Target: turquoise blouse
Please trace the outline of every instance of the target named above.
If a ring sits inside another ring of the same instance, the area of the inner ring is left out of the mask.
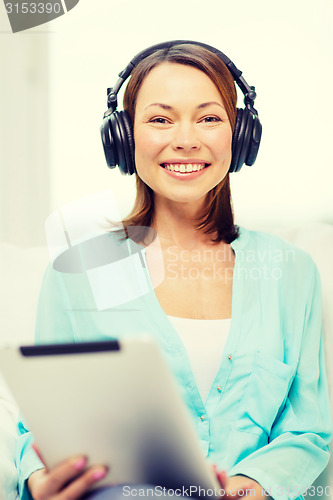
[[[38,343],[73,342],[109,339],[113,337],[135,336],[142,332],[149,332],[164,350],[171,369],[178,380],[185,401],[193,418],[203,451],[209,460],[230,475],[242,474],[253,478],[275,499],[287,500],[298,497],[308,488],[327,465],[332,426],[328,396],[321,322],[321,294],[319,274],[311,258],[307,253],[272,235],[240,228],[240,235],[231,245],[236,255],[233,280],[232,317],[230,332],[224,350],[220,367],[205,403],[201,399],[184,346],[160,305],[154,292],[144,260],[137,259],[140,273],[129,273],[125,280],[121,274],[101,281],[97,297],[109,294],[104,303],[112,303],[112,294],[117,294],[117,287],[132,287],[131,279],[136,280],[143,269],[145,282],[141,284],[141,293],[127,302],[98,310],[87,272],[60,272],[49,266],[43,282],[38,311],[36,338]],[[17,458],[20,479],[19,486],[21,498],[28,498],[24,482],[41,464],[31,448],[32,437],[21,421],[19,427],[20,434]],[[129,245],[127,240],[120,245]]]

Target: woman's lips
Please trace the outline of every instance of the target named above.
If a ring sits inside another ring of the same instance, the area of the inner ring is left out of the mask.
[[[209,163],[191,163],[164,163],[160,165],[165,171],[167,175],[180,179],[184,179],[190,180],[203,175],[205,171],[210,165]]]
[[[161,164],[161,166],[169,171],[172,171],[184,173],[196,172],[201,170],[210,165],[207,163],[187,162],[189,163],[165,163]]]

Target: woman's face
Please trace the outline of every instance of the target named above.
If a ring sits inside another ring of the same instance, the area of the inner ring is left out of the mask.
[[[231,160],[232,130],[219,91],[207,75],[196,68],[175,63],[162,63],[150,71],[143,83],[137,97],[134,125],[135,160],[138,176],[154,191],[156,203],[160,197],[177,202],[196,202],[205,199],[205,195],[227,175]]]

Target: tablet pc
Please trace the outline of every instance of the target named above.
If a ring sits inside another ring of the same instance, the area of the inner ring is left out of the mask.
[[[33,434],[48,467],[52,467],[67,458],[80,454],[87,455],[90,464],[106,464],[109,468],[108,476],[99,484],[146,484],[157,485],[171,489],[190,488],[195,497],[196,488],[201,487],[203,492],[210,490],[207,496],[215,496],[211,490],[220,489],[217,479],[202,452],[192,419],[182,399],[176,382],[158,345],[148,336],[118,341],[14,347],[0,349],[0,367],[27,423]]]

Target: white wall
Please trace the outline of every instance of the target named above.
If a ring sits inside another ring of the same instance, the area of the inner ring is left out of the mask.
[[[40,29],[32,32],[11,33],[3,2],[0,6],[0,241],[8,241],[25,246],[41,244],[44,240],[43,233],[44,220],[50,210],[49,147],[49,109],[48,34]]]
[[[108,170],[105,163],[99,135],[99,128],[105,106],[106,87],[114,84],[118,73],[137,52],[150,45],[161,41],[179,38],[195,39],[215,46],[226,53],[243,72],[249,83],[256,85],[258,96],[256,103],[263,125],[262,147],[255,166],[232,176],[232,185],[236,217],[239,223],[257,227],[270,224],[282,225],[310,220],[333,221],[331,137],[331,117],[333,112],[329,84],[333,80],[332,5],[331,0],[282,0],[278,2],[263,0],[238,0],[234,2],[222,0],[171,0],[162,3],[151,0],[124,0],[120,2],[111,0],[81,0],[77,7],[67,15],[52,23],[51,50],[52,111],[51,120],[53,144],[52,157],[52,189],[54,206],[104,187],[113,187],[123,214],[130,208],[134,192],[133,179]]]

